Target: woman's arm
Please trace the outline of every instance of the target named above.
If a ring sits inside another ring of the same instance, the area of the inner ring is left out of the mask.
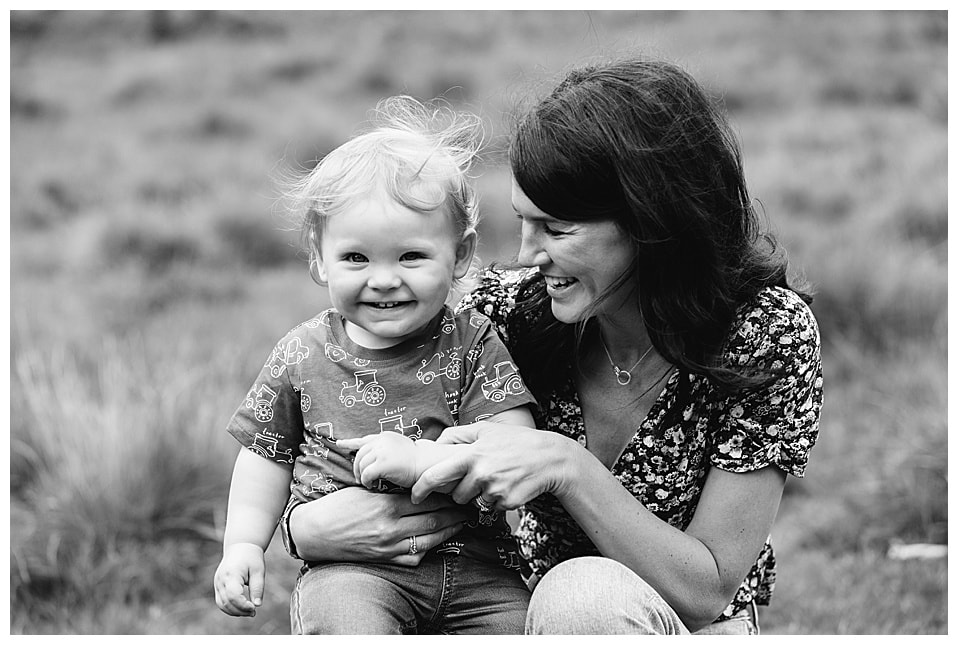
[[[713,468],[708,476],[696,513],[685,533],[655,516],[630,494],[602,463],[575,441],[562,435],[526,428],[475,424],[454,429],[445,440],[474,440],[471,451],[462,452],[426,471],[413,488],[413,500],[420,499],[436,486],[459,480],[451,496],[462,503],[480,492],[500,509],[515,508],[544,492],[554,494],[604,556],[620,561],[648,581],[678,613],[691,631],[712,622],[728,604],[759,553],[774,521],[786,477],[778,468],[768,467],[747,474],[734,474]]]
[[[773,466],[746,473],[733,473],[712,468],[707,476],[701,497],[690,525],[684,532],[659,519],[634,498],[601,463],[583,449],[575,458],[579,465],[570,469],[575,475],[566,479],[555,492],[560,502],[603,554],[624,564],[644,578],[676,611],[690,630],[694,631],[712,622],[727,606],[759,554],[776,517],[785,481],[785,473]]]
[[[289,515],[289,531],[296,548],[297,555],[304,560],[323,560],[361,562],[382,562],[416,567],[427,551],[458,533],[469,518],[469,510],[461,507],[445,496],[435,495],[419,505],[411,504],[408,495],[376,493],[357,486],[349,486],[315,500],[297,505]],[[416,536],[418,553],[409,554],[409,536]]]

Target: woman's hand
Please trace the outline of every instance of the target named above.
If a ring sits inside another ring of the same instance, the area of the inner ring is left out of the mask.
[[[433,491],[459,481],[450,494],[457,503],[465,504],[481,493],[484,502],[499,510],[512,510],[543,493],[555,493],[568,484],[571,478],[576,451],[582,448],[574,441],[561,435],[532,428],[498,422],[480,422],[446,429],[437,441],[447,443],[472,442],[471,450],[459,452],[426,470],[413,487],[411,497],[413,503],[420,503]]]
[[[408,566],[417,566],[427,551],[458,533],[474,509],[458,506],[445,496],[435,495],[416,505],[411,504],[408,495],[379,493],[352,486],[295,507],[290,516],[290,531],[298,553],[304,560],[325,560],[393,563]],[[411,554],[412,537],[415,536],[416,552]]]

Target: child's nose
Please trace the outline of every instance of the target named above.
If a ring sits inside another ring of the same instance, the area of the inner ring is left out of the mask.
[[[401,280],[397,272],[389,267],[376,267],[370,274],[367,283],[370,288],[377,290],[388,290],[397,288],[401,285]]]

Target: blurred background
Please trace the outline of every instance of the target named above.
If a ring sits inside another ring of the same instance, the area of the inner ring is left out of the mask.
[[[518,240],[503,152],[516,106],[547,89],[570,65],[629,52],[663,57],[683,65],[723,102],[741,139],[751,193],[789,252],[792,270],[815,286],[827,386],[820,436],[804,481],[790,478],[774,532],[780,573],[772,606],[761,611],[763,633],[915,634],[947,632],[947,559],[908,545],[947,543],[946,339],[947,193],[947,14],[943,12],[243,12],[221,11],[124,12],[12,11],[11,18],[11,611],[11,633],[288,634],[288,595],[298,569],[276,540],[270,551],[266,603],[254,620],[229,619],[215,608],[211,590],[236,444],[222,430],[280,334],[327,305],[325,293],[310,281],[294,227],[273,207],[274,177],[288,167],[306,167],[351,135],[381,97],[404,92],[426,100],[441,94],[454,106],[478,111],[486,121],[490,147],[478,181],[483,215],[481,257],[486,261],[513,256]]]

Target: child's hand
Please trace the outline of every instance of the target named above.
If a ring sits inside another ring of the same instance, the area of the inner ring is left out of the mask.
[[[416,442],[396,432],[386,431],[356,439],[338,440],[338,445],[348,450],[358,449],[354,462],[354,476],[364,486],[372,489],[380,478],[404,487],[411,487],[418,478],[418,472],[416,458],[417,453]]]
[[[255,616],[255,608],[261,605],[265,584],[265,562],[263,549],[251,543],[237,543],[227,548],[214,576],[214,587],[216,604],[225,613],[232,616]]]

